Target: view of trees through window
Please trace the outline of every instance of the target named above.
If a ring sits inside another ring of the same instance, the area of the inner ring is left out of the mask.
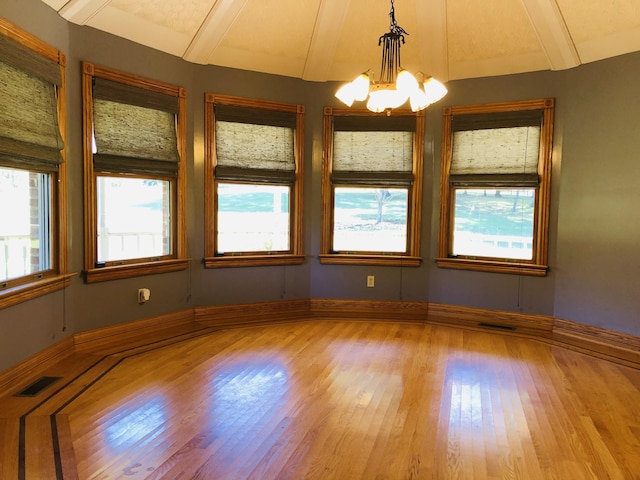
[[[218,218],[217,245],[219,253],[240,252],[271,252],[286,251],[290,249],[290,187],[279,185],[258,185],[231,183],[219,183],[217,190],[217,212]]]
[[[11,207],[0,209],[0,282],[36,273],[51,268],[51,251],[49,243],[50,233],[50,175],[26,170],[7,168],[0,168],[0,205]]]
[[[532,259],[535,196],[535,188],[513,190],[509,188],[495,189],[466,189],[456,188],[455,199],[453,246],[453,255],[478,256],[528,260]]]
[[[97,180],[98,234],[98,262],[108,262],[129,259],[160,257],[171,253],[170,234],[171,203],[170,198],[170,182],[156,179],[99,176]]]
[[[387,252],[406,252],[407,244],[408,188],[335,187],[334,191],[333,250],[338,251]]]

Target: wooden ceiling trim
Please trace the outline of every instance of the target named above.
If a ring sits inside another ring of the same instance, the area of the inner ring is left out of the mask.
[[[560,70],[572,68],[581,64],[581,60],[570,33],[560,10],[554,0],[521,0],[524,8],[531,22],[531,24],[549,61],[549,65],[552,70]]]
[[[226,34],[247,4],[248,0],[217,0],[211,9],[196,33],[193,39],[185,51],[183,58],[188,61],[201,64],[207,64],[214,55],[216,50],[224,38]]]
[[[80,25],[84,25],[96,15],[102,11],[112,0],[71,0],[62,7],[59,12],[60,15],[67,20]]]
[[[328,75],[331,70],[334,60],[334,55],[336,51],[339,39],[350,4],[350,0],[322,0],[318,12],[302,76],[302,80],[317,81],[325,81],[329,80]],[[359,72],[353,72],[355,76]]]

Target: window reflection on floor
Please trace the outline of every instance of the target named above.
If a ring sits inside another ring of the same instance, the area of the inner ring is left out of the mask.
[[[476,442],[481,442],[485,451],[500,452],[504,442],[503,437],[511,426],[507,425],[510,421],[515,425],[526,421],[515,381],[510,372],[505,370],[499,359],[486,355],[470,360],[455,359],[447,364],[446,387],[443,393],[441,412],[448,417],[448,442],[453,445],[472,445]],[[505,417],[508,412],[510,416],[505,424]],[[487,438],[494,439],[489,442]]]
[[[471,375],[465,374],[472,371],[473,367],[472,364],[465,368],[458,365],[450,377],[451,400],[450,420],[458,425],[462,424],[472,427],[482,427],[482,421],[483,407],[489,414],[491,411],[491,405],[490,398],[485,398],[483,403],[481,388],[481,379]]]
[[[239,362],[217,375],[213,381],[215,389],[213,400],[214,404],[213,413],[216,425],[220,427],[229,425],[237,421],[239,415],[254,413],[259,410],[266,411],[281,399],[286,402],[287,383],[288,377],[286,370],[280,363],[257,362]]]
[[[164,432],[166,428],[167,415],[165,411],[166,399],[162,396],[157,396],[150,401],[135,409],[125,413],[114,423],[106,428],[105,432],[105,436],[110,447],[116,449],[130,446],[135,444],[143,439],[152,433],[156,436]]]
[[[404,381],[401,374],[402,365],[396,361],[401,358],[400,345],[388,344],[384,342],[373,342],[355,341],[341,342],[334,342],[329,350],[334,360],[344,367],[340,369],[333,369],[328,376],[333,393],[332,398],[336,398],[346,407],[366,408],[372,401],[376,393],[380,394],[383,385],[385,391],[392,391],[401,397],[404,386]]]

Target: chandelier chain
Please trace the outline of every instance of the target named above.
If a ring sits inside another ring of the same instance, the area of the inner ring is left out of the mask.
[[[396,80],[398,72],[401,68],[400,59],[400,45],[405,43],[404,35],[409,35],[402,27],[398,25],[395,16],[394,0],[391,0],[391,7],[389,15],[390,19],[390,27],[388,32],[379,37],[378,46],[382,45],[383,50],[380,75],[380,82],[385,83],[392,83]]]
[[[395,13],[394,0],[391,0],[391,7],[389,15],[390,19],[390,33],[401,36],[405,35],[409,35],[404,29],[397,24],[395,17]],[[404,38],[402,38],[402,42],[404,43]]]

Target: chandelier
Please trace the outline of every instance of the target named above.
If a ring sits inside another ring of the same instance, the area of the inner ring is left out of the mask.
[[[447,93],[446,87],[439,81],[431,77],[426,77],[422,72],[418,72],[415,76],[401,67],[400,58],[400,46],[405,43],[405,35],[410,35],[395,22],[394,0],[391,0],[390,21],[390,31],[379,37],[378,46],[382,45],[382,60],[379,81],[375,81],[371,70],[361,74],[351,82],[343,86],[336,92],[335,96],[349,107],[356,101],[368,100],[366,105],[369,110],[379,113],[399,107],[409,100],[412,111],[420,111],[444,97]]]

